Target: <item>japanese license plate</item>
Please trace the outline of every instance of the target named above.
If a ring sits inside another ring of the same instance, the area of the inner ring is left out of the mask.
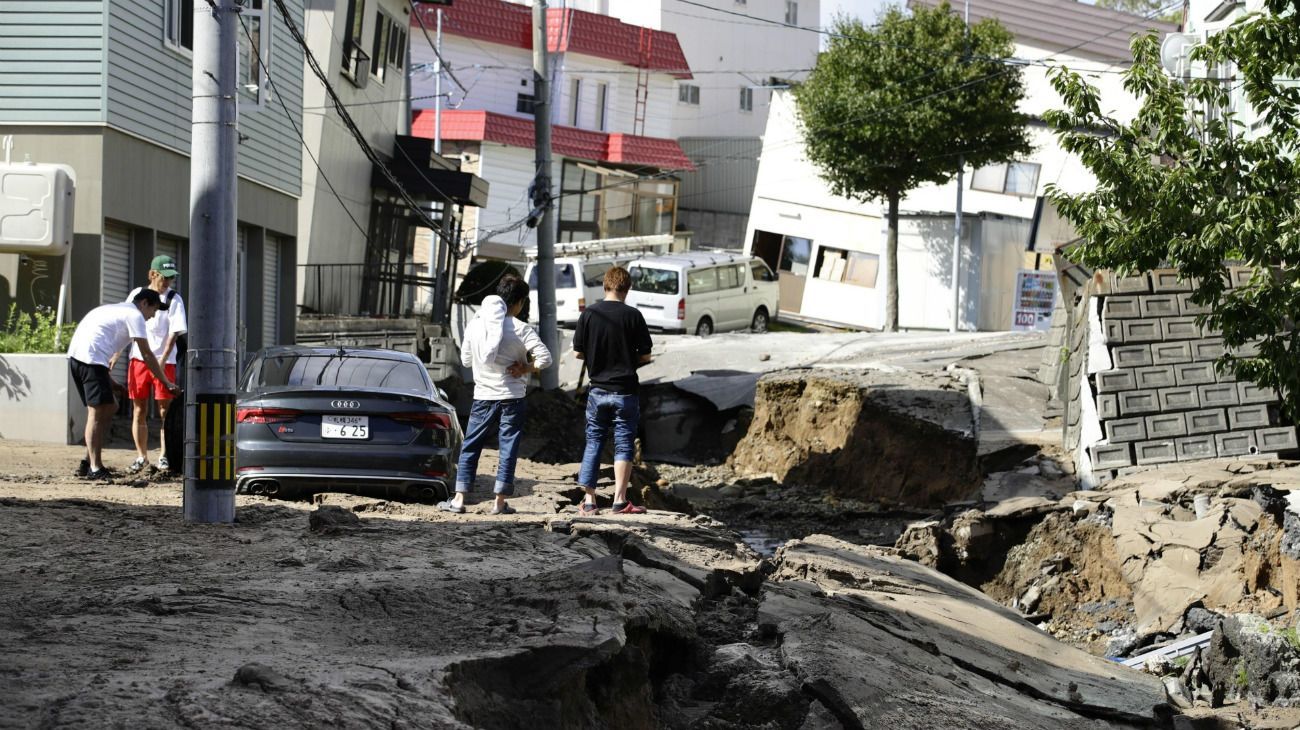
[[[368,439],[369,431],[368,416],[340,416],[324,415],[322,419],[321,438],[352,439]]]

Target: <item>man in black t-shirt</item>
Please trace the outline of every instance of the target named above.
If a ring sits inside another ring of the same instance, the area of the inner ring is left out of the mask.
[[[578,481],[587,493],[580,510],[582,514],[597,514],[595,487],[603,445],[612,428],[615,445],[615,488],[613,512],[620,514],[641,514],[646,510],[631,503],[627,496],[635,450],[635,439],[639,422],[639,381],[635,369],[651,361],[652,342],[644,318],[638,310],[623,303],[632,284],[628,270],[615,266],[606,272],[603,282],[605,299],[587,307],[580,316],[574,332],[573,345],[576,357],[585,361],[591,382],[586,409],[586,445]]]

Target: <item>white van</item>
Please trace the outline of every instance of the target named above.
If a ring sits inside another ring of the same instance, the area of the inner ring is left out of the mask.
[[[614,266],[625,266],[639,254],[629,254],[622,257],[558,257],[554,259],[555,273],[555,293],[558,324],[565,325],[575,325],[581,313],[587,305],[603,299],[603,278],[607,270]],[[530,291],[531,321],[540,321],[540,311],[538,301],[536,262],[529,262],[525,275]]]
[[[703,337],[718,331],[749,329],[762,333],[777,315],[779,295],[777,277],[761,258],[739,254],[691,252],[636,259],[629,265],[632,286],[626,302],[641,311],[651,329],[672,332],[690,332]]]

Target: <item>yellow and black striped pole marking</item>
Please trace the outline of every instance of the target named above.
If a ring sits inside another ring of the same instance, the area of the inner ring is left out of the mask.
[[[235,477],[235,396],[231,394],[196,394],[198,417],[196,427],[196,466],[195,475],[201,486],[222,487],[230,485]]]

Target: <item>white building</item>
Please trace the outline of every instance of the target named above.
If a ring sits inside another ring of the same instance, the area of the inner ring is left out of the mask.
[[[671,135],[677,82],[693,78],[675,35],[663,31],[631,25],[615,18],[569,8],[551,8],[548,19],[552,72],[551,114],[554,192],[559,196],[556,218],[559,242],[639,234],[672,233],[676,223],[676,171],[693,167]],[[521,249],[535,245],[535,232],[523,224],[532,207],[528,190],[535,177],[531,29],[531,8],[503,0],[461,0],[442,10],[443,58],[451,71],[441,82],[450,99],[439,117],[434,113],[434,54],[429,44],[412,45],[412,100],[416,110],[412,134],[430,139],[440,136],[443,154],[462,159],[463,169],[487,180],[492,191],[487,207],[465,212],[464,228],[478,255],[521,260]],[[421,11],[427,28],[436,27],[436,9],[428,6]]]
[[[804,79],[815,64],[822,36],[818,29],[821,0],[702,0],[688,4],[679,0],[571,0],[570,6],[620,18],[627,23],[664,30],[676,35],[694,78],[677,80],[675,101],[670,107],[673,134],[697,169],[682,175],[678,217],[682,227],[694,232],[695,246],[742,248],[769,106],[775,90]]]
[[[433,156],[428,141],[412,138],[407,75],[412,31],[415,45],[428,47],[417,25],[412,27],[412,3],[408,0],[322,0],[305,4],[304,34],[325,79],[318,78],[310,63],[302,67],[303,94],[301,131],[304,150],[298,224],[302,242],[298,248],[298,304],[305,315],[404,315],[413,309],[430,310],[437,319],[444,311],[429,300],[445,301],[445,281],[441,289],[433,282],[429,268],[431,231],[423,226],[422,247],[415,248],[417,226],[429,224],[413,215],[398,191],[364,151],[333,104],[328,90],[337,95],[363,138],[407,192],[430,213],[430,220],[454,240],[460,207],[486,203],[486,191],[481,182],[457,169],[456,163]],[[446,243],[432,251],[444,265],[450,254]]]
[[[1026,250],[1037,199],[1050,182],[1068,191],[1087,191],[1095,181],[1080,162],[1060,148],[1054,134],[1039,120],[1043,111],[1064,106],[1047,79],[1048,66],[1064,65],[1085,74],[1100,89],[1107,111],[1124,120],[1136,113],[1137,101],[1123,90],[1120,73],[1129,59],[1128,40],[1133,33],[1150,28],[1165,34],[1171,25],[1070,0],[971,0],[971,22],[994,16],[1015,35],[1015,57],[1030,62],[1023,69],[1026,93],[1020,109],[1031,117],[1031,137],[1036,148],[1025,160],[965,172],[960,322],[964,329],[1009,330],[1018,269],[1035,267],[1039,258]],[[832,195],[804,154],[793,97],[780,91],[773,98],[745,243],[746,251],[762,256],[781,275],[781,314],[863,328],[882,328],[885,308],[885,202],[862,203]],[[956,181],[943,185],[927,185],[912,191],[901,202],[899,249],[899,327],[947,329],[953,316],[951,271]]]

